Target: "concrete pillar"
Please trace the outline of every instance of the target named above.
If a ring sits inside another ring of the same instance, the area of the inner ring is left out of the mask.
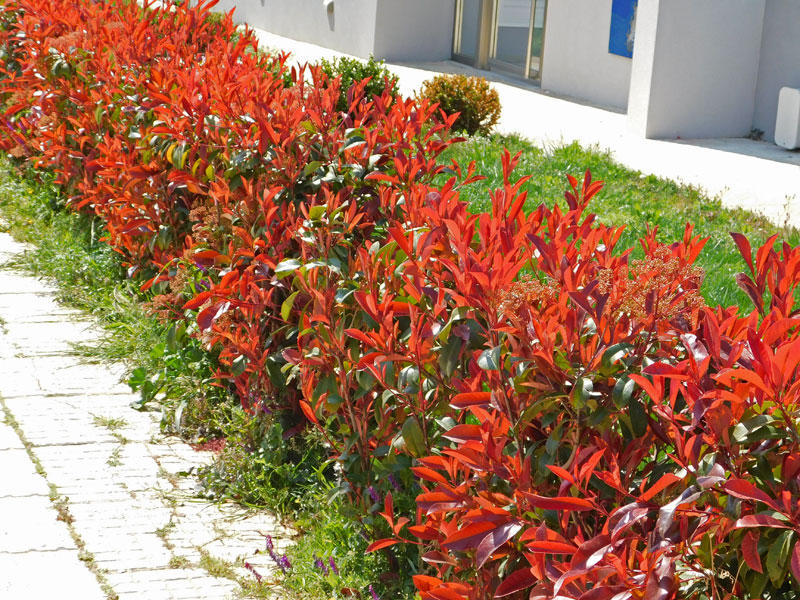
[[[648,138],[679,138],[738,137],[746,135],[752,128],[765,7],[765,0],[639,0],[628,110],[630,127],[638,134]]]
[[[784,87],[800,88],[800,2],[796,0],[767,0],[766,5],[758,84],[756,96],[755,116],[753,126],[766,132],[763,138],[771,142],[774,138],[778,101],[780,90]]]

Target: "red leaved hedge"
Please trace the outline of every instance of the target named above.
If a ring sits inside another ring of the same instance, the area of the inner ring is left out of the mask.
[[[436,162],[451,140],[434,107],[390,96],[363,97],[364,83],[347,91],[349,111],[338,112],[339,86],[315,68],[287,71],[284,58],[261,55],[250,32],[235,32],[230,16],[211,28],[206,19],[211,4],[160,8],[87,0],[12,0],[2,8],[0,98],[5,106],[1,142],[11,154],[54,172],[74,207],[103,218],[111,245],[123,255],[171,319],[196,319],[200,338],[220,352],[218,377],[235,388],[244,407],[255,413],[279,409],[300,412],[325,437],[343,468],[342,488],[379,536],[372,549],[385,549],[400,541],[420,546],[422,574],[413,578],[423,600],[502,598],[660,599],[677,598],[795,598],[800,572],[800,455],[798,451],[798,367],[800,348],[795,292],[800,281],[800,250],[770,241],[753,254],[745,237],[734,236],[750,271],[737,277],[756,310],[705,306],[698,291],[703,274],[693,266],[704,244],[688,225],[683,240],[661,244],[654,231],[641,241],[643,259],[616,245],[622,229],[599,224],[586,208],[601,184],[571,179],[565,208],[540,206],[531,212],[512,172],[517,159],[504,156],[505,185],[492,194],[492,213],[470,215],[458,192],[474,175]],[[392,488],[418,486],[416,515],[394,515]]]

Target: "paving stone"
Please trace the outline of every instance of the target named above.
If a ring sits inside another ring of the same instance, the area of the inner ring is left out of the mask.
[[[21,294],[0,294],[0,314],[4,314],[5,321],[19,323],[57,321],[63,320],[74,321],[84,319],[84,315],[80,312],[57,305],[54,301],[51,294],[33,293],[24,294],[24,298],[20,298]],[[0,264],[3,260],[0,256]]]
[[[0,465],[2,465],[2,477],[0,477],[0,498],[9,497],[23,497],[37,495],[48,497],[49,488],[43,477],[36,472],[35,466],[25,450],[17,449],[0,450]]]
[[[62,356],[74,353],[73,344],[89,342],[93,337],[86,323],[79,323],[59,320],[48,322],[23,322],[6,320],[5,333],[8,341],[22,349],[25,356],[48,355],[55,355]]]
[[[94,576],[78,558],[77,552],[73,550],[17,554],[0,554],[0,571],[4,576],[0,577],[0,598],[12,600],[41,600],[54,598],[73,598],[83,600],[106,600],[106,596]]]
[[[210,577],[203,571],[198,569],[167,569],[157,571],[139,571],[130,573],[112,574],[107,575],[109,582],[120,596],[121,600],[125,598],[166,598],[172,600],[214,598],[233,598],[238,587],[236,583],[228,580]]]
[[[17,397],[35,396],[41,393],[41,389],[38,381],[32,372],[23,373],[0,375],[3,381],[2,390],[3,397],[7,400]]]
[[[65,524],[57,521],[57,514],[47,496],[30,496],[25,498],[11,497],[0,498],[0,553],[16,553],[49,551],[76,548]]]
[[[12,270],[0,270],[0,295],[23,296],[38,293],[55,293],[57,290],[53,287],[40,280],[30,276],[23,275],[21,272]]]
[[[120,383],[121,371],[117,374],[90,364],[82,364],[71,357],[57,356],[38,356],[33,359],[35,372],[42,390],[46,394],[69,395],[96,395],[121,394],[130,396],[130,388]]]
[[[23,244],[14,240],[11,236],[7,234],[0,235],[0,251],[12,255],[20,253],[24,251],[26,246]],[[3,226],[7,226],[6,222],[2,222]]]
[[[13,356],[0,362],[0,375],[4,378],[27,373],[33,369],[32,359],[26,358],[19,356]],[[4,333],[1,337],[5,343],[10,343]],[[14,348],[14,352],[19,354],[19,351],[15,345]],[[3,385],[5,386],[5,381]]]
[[[152,552],[139,550],[130,544],[126,544],[121,547],[116,547],[110,550],[103,550],[92,552],[95,562],[99,568],[111,572],[121,572],[151,568],[159,569],[168,568],[172,555],[163,545],[160,550]]]
[[[16,433],[11,427],[0,421],[0,450],[19,449],[23,449],[23,445]],[[0,418],[2,418],[1,414]]]
[[[30,416],[23,413],[14,413],[23,430],[28,441],[35,446],[44,448],[49,446],[58,447],[64,447],[86,445],[90,443],[111,445],[120,443],[109,432],[94,427],[89,423],[76,418],[71,419],[66,418],[49,426],[41,421],[40,416]],[[19,400],[28,400],[28,398],[7,398],[6,402],[13,412],[12,406],[16,406]],[[47,412],[57,411],[57,408],[47,409]]]
[[[149,530],[154,531],[168,523],[173,512],[162,504],[144,503],[139,500],[129,498],[122,501],[99,500],[95,502],[71,505],[70,511],[74,518],[76,526],[80,529],[90,528],[103,529],[107,521],[112,521],[117,523],[119,527],[123,527],[130,523],[146,523]]]

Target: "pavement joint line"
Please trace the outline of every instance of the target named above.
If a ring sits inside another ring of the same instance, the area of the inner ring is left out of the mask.
[[[63,547],[58,547],[42,549],[37,549],[36,552],[41,553],[54,553],[58,552],[71,551],[75,549],[68,547],[61,546]],[[0,550],[0,556],[7,555],[22,555],[27,554],[31,551],[28,549],[24,549],[26,550],[14,551]]]
[[[77,351],[65,351],[63,352],[45,352],[27,355],[23,355],[22,359],[23,358],[29,359],[46,358],[59,358],[65,356],[78,356],[81,354]]]
[[[41,444],[33,442],[32,446],[36,448],[52,448],[67,447],[90,446],[95,446],[99,444],[104,444],[113,445],[117,442],[101,441],[102,442],[94,441],[88,441],[86,442],[74,442],[52,443],[47,443]]]
[[[0,499],[19,499],[30,498],[45,497],[45,495],[40,493],[32,493],[30,494],[21,494],[23,495],[15,494],[14,495],[6,494],[0,495]],[[8,552],[0,548],[0,554]]]
[[[5,394],[4,398],[8,400],[28,398],[45,398],[49,399],[70,398],[107,398],[110,396],[134,396],[130,393],[122,392],[94,393],[82,392],[70,393],[60,392],[62,393],[48,393],[14,394]],[[146,413],[154,413],[158,411],[143,411]]]

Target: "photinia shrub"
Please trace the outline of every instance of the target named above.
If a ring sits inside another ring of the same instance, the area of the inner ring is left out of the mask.
[[[491,193],[491,213],[470,214],[458,191],[476,179],[473,168],[439,164],[456,116],[437,120],[438,105],[395,97],[387,86],[370,94],[366,80],[347,87],[342,108],[341,81],[312,66],[288,70],[285,57],[261,54],[250,31],[235,32],[230,15],[208,19],[213,3],[167,7],[86,0],[10,0],[0,13],[0,100],[4,107],[0,144],[13,156],[54,172],[73,209],[94,213],[105,222],[108,243],[123,255],[165,321],[177,323],[214,357],[217,384],[234,390],[245,410],[267,419],[275,410],[293,414],[303,427],[316,428],[340,467],[337,492],[348,498],[375,550],[393,554],[400,543],[418,552],[413,581],[422,600],[505,598],[644,599],[795,599],[800,581],[800,474],[798,392],[800,250],[772,240],[754,251],[745,237],[733,234],[748,270],[736,278],[755,308],[706,307],[698,291],[704,274],[694,265],[705,244],[688,224],[682,240],[663,242],[653,229],[635,249],[618,247],[622,229],[599,223],[588,208],[601,183],[571,178],[564,203],[533,208],[513,173],[518,157],[503,156],[504,185]]]

